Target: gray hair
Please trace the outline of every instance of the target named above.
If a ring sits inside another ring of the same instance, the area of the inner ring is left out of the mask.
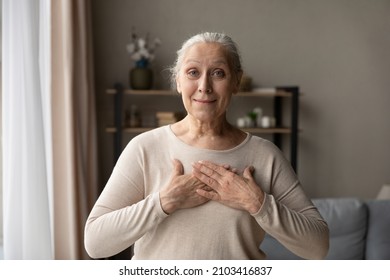
[[[201,43],[218,43],[225,47],[229,57],[230,62],[230,66],[235,74],[238,75],[238,73],[242,72],[241,60],[237,45],[230,37],[223,33],[218,33],[206,32],[195,35],[184,42],[181,48],[177,52],[177,57],[175,62],[170,69],[170,80],[172,89],[176,89],[176,77],[179,72],[182,65],[183,59],[185,54],[188,50],[190,48],[196,44]]]

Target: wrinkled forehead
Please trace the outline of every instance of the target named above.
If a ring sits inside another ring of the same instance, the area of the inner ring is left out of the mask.
[[[186,63],[193,62],[198,63],[206,61],[215,64],[225,64],[229,66],[231,65],[230,61],[230,57],[226,49],[222,44],[218,43],[208,43],[200,42],[202,43],[197,43],[189,47],[183,56],[183,62]]]

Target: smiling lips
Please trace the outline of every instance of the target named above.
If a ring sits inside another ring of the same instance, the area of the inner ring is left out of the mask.
[[[194,99],[195,102],[203,104],[210,104],[215,102],[217,100],[208,100],[204,99],[206,100],[202,99]]]

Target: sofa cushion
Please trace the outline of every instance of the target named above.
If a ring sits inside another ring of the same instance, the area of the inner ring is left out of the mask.
[[[314,199],[313,202],[316,206],[321,214],[328,224],[330,235],[330,245],[328,254],[326,259],[335,260],[343,259],[348,260],[364,259],[365,251],[365,243],[367,227],[368,211],[366,204],[358,199],[352,198],[327,198],[325,199]]]
[[[299,257],[287,249],[273,237],[267,234],[266,234],[264,239],[260,247],[263,252],[267,255],[267,259],[272,260],[299,260],[303,259]]]
[[[367,202],[369,216],[367,237],[366,246],[366,252],[365,259],[377,260],[382,259],[386,260],[390,260],[390,200],[373,200]]]
[[[368,213],[367,206],[359,200],[354,198],[325,198],[321,199],[314,199],[313,202],[316,206],[328,225],[330,233],[330,245],[329,252],[326,259],[336,260],[341,259],[353,260],[354,259],[363,259],[365,251],[365,242]],[[260,248],[267,254],[268,259],[277,259],[290,260],[301,259],[289,251],[271,236],[267,234]]]

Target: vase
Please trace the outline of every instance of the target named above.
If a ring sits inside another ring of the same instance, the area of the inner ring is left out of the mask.
[[[136,67],[132,69],[131,68],[129,76],[130,88],[137,90],[148,90],[152,88],[153,82],[153,70],[147,67]]]

